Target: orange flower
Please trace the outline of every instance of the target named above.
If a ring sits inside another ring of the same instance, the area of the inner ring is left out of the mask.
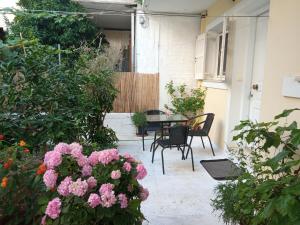
[[[22,151],[25,153],[30,153],[30,150],[27,148],[26,148]]]
[[[0,141],[3,141],[5,138],[6,137],[2,134],[0,134]]]
[[[45,173],[47,169],[46,165],[45,164],[41,164],[38,168],[37,172],[36,173],[37,175],[41,175]]]
[[[19,145],[19,146],[23,147],[26,146],[26,142],[24,140],[20,140]]]
[[[2,188],[6,188],[7,186],[8,179],[9,178],[5,177],[2,179],[1,186]]]

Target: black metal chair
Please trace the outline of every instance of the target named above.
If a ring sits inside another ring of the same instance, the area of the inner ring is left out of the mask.
[[[152,145],[155,143],[156,139],[156,131],[160,130],[161,128],[161,124],[158,122],[148,122],[146,126],[144,127],[143,128],[142,136],[143,146],[143,151],[145,150],[144,137],[144,132],[147,131],[154,131],[155,133],[154,141],[151,146],[150,151],[153,147]],[[149,115],[163,115],[166,113],[160,110],[152,109],[154,110],[148,110],[144,112],[144,114]]]
[[[154,161],[154,156],[156,151],[159,146],[162,147],[161,153],[163,174],[165,174],[164,163],[164,158],[163,154],[164,150],[168,148],[173,149],[171,148],[176,148],[182,152],[182,160],[186,160],[184,159],[188,158],[184,156],[186,146],[188,149],[188,151],[191,151],[192,167],[194,172],[194,167],[193,152],[191,147],[188,143],[187,141],[189,132],[189,126],[180,125],[178,126],[174,126],[170,128],[168,128],[169,130],[169,138],[167,139],[158,139],[157,142],[157,146],[153,149],[152,156],[152,164]]]
[[[197,124],[198,127],[194,128],[191,128],[189,132],[189,136],[191,137],[189,145],[191,145],[193,140],[193,137],[198,136],[201,138],[202,144],[204,149],[205,149],[205,145],[203,139],[203,137],[208,137],[209,143],[210,141],[210,146],[214,157],[215,155],[211,140],[209,136],[209,134],[214,118],[215,114],[211,113],[207,113],[205,114],[199,115],[191,119],[191,121],[201,117],[206,116],[205,120]],[[188,156],[189,152],[189,150],[186,155],[186,157]],[[201,125],[203,124],[202,128],[200,128],[200,124]]]

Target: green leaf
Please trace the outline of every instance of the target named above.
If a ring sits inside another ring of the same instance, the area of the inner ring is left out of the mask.
[[[38,204],[42,206],[45,205],[47,205],[49,201],[48,197],[44,196],[40,196],[38,199]]]
[[[281,118],[287,117],[288,116],[293,112],[297,110],[300,110],[299,108],[293,108],[295,109],[291,109],[285,110],[281,113],[277,115],[274,117],[276,121],[277,120]]]

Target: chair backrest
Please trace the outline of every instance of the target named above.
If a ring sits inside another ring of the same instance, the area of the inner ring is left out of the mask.
[[[171,145],[185,145],[187,142],[188,135],[189,129],[189,127],[184,125],[178,125],[171,127],[169,130],[169,140]]]
[[[148,110],[144,112],[146,115],[163,115],[166,113],[160,110],[154,109],[151,110]]]
[[[208,113],[207,112],[206,117],[202,130],[208,135],[212,125],[214,118],[215,114],[213,113]]]

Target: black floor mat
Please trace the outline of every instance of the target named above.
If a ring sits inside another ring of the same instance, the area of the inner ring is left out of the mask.
[[[242,170],[235,164],[230,160],[228,159],[219,159],[215,160],[201,160],[200,162],[202,165],[206,170],[214,179],[219,180],[231,180],[235,179],[242,174]]]

